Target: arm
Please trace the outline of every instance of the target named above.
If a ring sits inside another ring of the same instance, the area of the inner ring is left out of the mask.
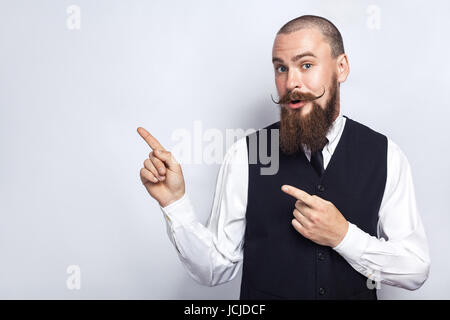
[[[209,286],[219,285],[233,279],[237,274],[243,258],[243,246],[245,227],[245,216],[247,203],[248,169],[246,142],[245,138],[241,138],[230,147],[225,156],[218,175],[211,214],[206,226],[200,223],[197,218],[189,197],[187,193],[180,199],[164,207],[160,206],[166,220],[167,233],[170,240],[176,249],[179,258],[182,262],[191,277],[201,284]]]
[[[386,186],[379,212],[378,233],[378,238],[371,236],[350,222],[349,227],[343,240],[333,249],[343,256],[350,265],[359,272],[368,277],[386,284],[410,290],[415,290],[421,287],[428,277],[430,266],[430,259],[425,231],[417,207],[410,165],[405,155],[395,143],[388,139],[388,161]]]

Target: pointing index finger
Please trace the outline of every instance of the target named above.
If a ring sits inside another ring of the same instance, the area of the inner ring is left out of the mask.
[[[311,206],[313,205],[312,200],[313,199],[311,195],[304,191],[295,187],[288,185],[283,185],[281,190],[299,200],[303,201],[305,203],[309,206]]]
[[[141,127],[139,127],[138,126],[137,131],[141,137],[145,140],[152,150],[158,149],[166,151],[164,147],[160,144],[158,140],[154,137],[145,129]]]

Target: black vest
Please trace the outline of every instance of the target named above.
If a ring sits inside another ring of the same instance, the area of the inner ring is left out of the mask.
[[[257,163],[249,163],[249,178],[243,268],[240,299],[377,299],[376,289],[369,289],[367,277],[357,271],[340,255],[330,247],[317,244],[298,233],[291,224],[296,199],[284,193],[281,189],[282,184],[288,184],[332,202],[347,220],[373,236],[377,236],[378,213],[384,192],[387,174],[387,137],[349,118],[345,116],[346,121],[343,133],[329,163],[321,177],[316,172],[303,152],[288,156],[279,151],[279,171],[273,175],[261,175],[261,168],[271,164],[262,164],[258,157]],[[264,128],[267,133],[267,148],[263,152],[270,153],[270,129],[279,129],[279,121]],[[248,155],[249,153],[249,136],[256,135],[258,149],[261,129],[246,137]]]

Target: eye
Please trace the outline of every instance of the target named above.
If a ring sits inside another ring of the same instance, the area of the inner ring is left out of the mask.
[[[312,66],[312,64],[310,63],[306,63],[302,65],[302,67],[306,66],[310,66],[306,68],[305,69],[307,70],[311,68]]]
[[[287,71],[287,68],[285,66],[281,65],[277,67],[276,66],[276,71],[279,72],[281,72],[282,73]]]

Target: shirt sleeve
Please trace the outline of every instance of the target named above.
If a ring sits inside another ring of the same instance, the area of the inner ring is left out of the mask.
[[[166,219],[167,233],[189,275],[200,284],[210,286],[218,285],[233,279],[238,272],[243,258],[243,247],[245,228],[245,216],[247,204],[248,180],[248,167],[246,142],[245,137],[235,142],[228,150],[225,155],[218,174],[211,213],[206,226],[199,222],[196,216],[195,211],[187,192],[178,200],[165,207],[160,207]]]
[[[428,277],[430,266],[430,260],[427,240],[424,228],[418,211],[410,165],[404,153],[394,142],[388,139],[387,181],[379,213],[377,237],[371,236],[350,222],[346,237],[334,248],[356,270],[367,277],[375,281],[410,290],[415,290],[421,287]]]

